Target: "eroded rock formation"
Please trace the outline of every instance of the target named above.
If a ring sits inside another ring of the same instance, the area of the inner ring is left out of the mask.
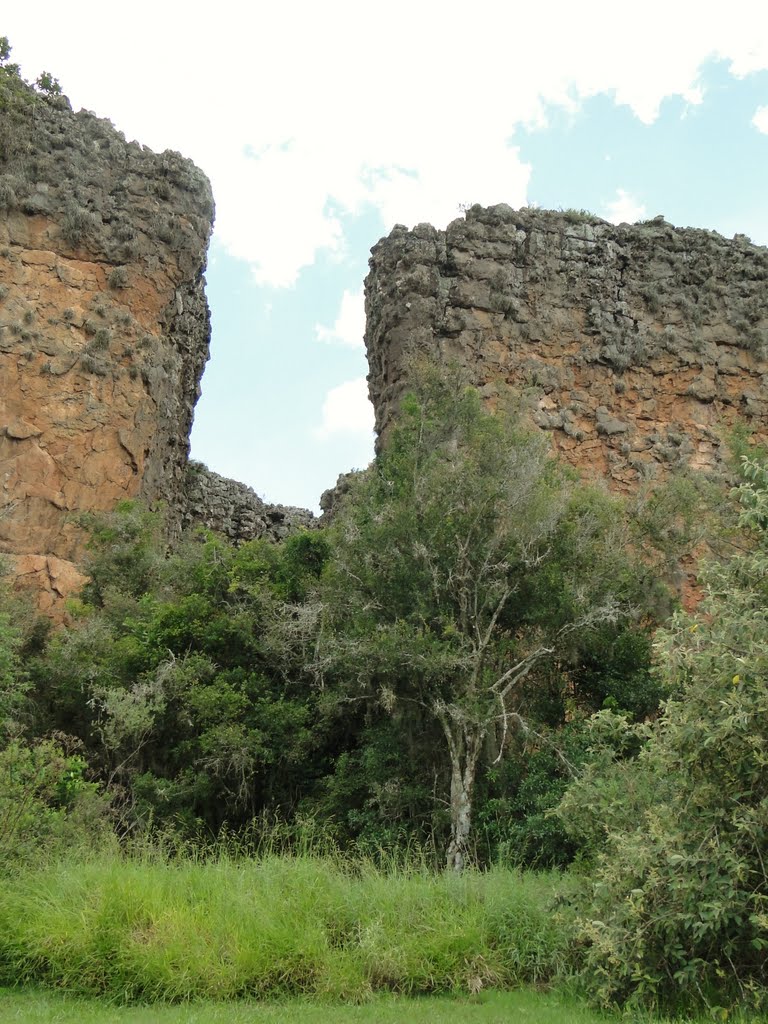
[[[35,589],[38,607],[57,618],[62,614],[61,598],[79,588],[84,579],[76,567],[86,539],[78,514],[111,509],[122,499],[137,497],[164,506],[170,533],[202,524],[240,542],[263,536],[276,540],[315,521],[309,511],[265,504],[252,489],[188,461],[190,429],[201,376],[209,352],[210,323],[203,276],[213,220],[213,201],[209,181],[198,168],[175,152],[156,154],[126,138],[109,123],[84,110],[74,114],[66,98],[40,95],[6,69],[0,69],[0,554],[10,558],[17,581]]]
[[[112,508],[122,498],[137,497],[166,505],[171,532],[201,523],[239,541],[261,536],[279,537],[314,520],[306,511],[266,505],[251,489],[188,462],[188,438],[210,335],[203,274],[213,215],[211,189],[203,173],[177,153],[153,154],[89,112],[74,113],[62,97],[43,97],[8,75],[0,83],[0,553],[13,557],[17,578],[38,588],[40,607],[50,610],[83,580],[75,568],[84,542],[78,513]],[[535,422],[552,433],[554,447],[565,459],[625,491],[684,463],[717,473],[722,465],[729,430],[741,420],[763,441],[768,440],[768,251],[739,236],[730,241],[708,231],[675,229],[660,217],[640,225],[616,227],[586,215],[499,207],[473,209],[446,229],[397,227],[374,247],[366,289],[369,383],[379,433],[385,438],[414,357],[425,356],[460,363],[491,404],[511,388],[523,394]]]
[[[190,462],[188,466],[183,527],[203,526],[227,537],[234,542],[242,542],[262,538],[280,540],[299,529],[313,528],[317,522],[310,511],[294,507],[267,504],[247,485],[221,476],[200,463]]]
[[[110,510],[118,500],[136,496],[167,503],[172,527],[181,525],[189,433],[202,370],[208,357],[209,321],[203,274],[214,212],[209,180],[190,162],[172,151],[157,155],[134,142],[128,143],[111,124],[85,111],[74,114],[65,99],[40,97],[18,80],[6,78],[0,111],[0,552],[13,556],[17,575],[38,585],[43,610],[81,580],[74,566],[84,541],[76,516],[83,510]]]
[[[556,452],[591,475],[603,475],[616,490],[630,490],[683,464],[718,473],[726,456],[728,431],[740,420],[764,442],[768,436],[768,251],[740,235],[729,241],[713,232],[673,227],[661,218],[633,226],[616,226],[576,212],[556,213],[503,206],[473,209],[442,232],[423,224],[409,231],[399,225],[373,248],[366,288],[368,376],[378,431],[385,436],[401,393],[408,385],[408,361],[422,356],[458,362],[491,403],[512,387],[524,395],[535,423],[551,432]]]

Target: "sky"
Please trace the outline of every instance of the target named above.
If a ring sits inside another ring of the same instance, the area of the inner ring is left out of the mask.
[[[247,483],[268,501],[316,508],[320,495],[343,472],[367,465],[373,452],[372,411],[367,397],[362,290],[370,247],[396,223],[445,226],[472,203],[586,209],[617,224],[662,215],[674,224],[749,235],[757,244],[768,245],[768,1],[734,0],[727,4],[684,0],[474,1],[471,5],[431,0],[324,0],[186,2],[137,0],[121,5],[85,0],[5,4],[0,24],[26,79],[46,70],[56,76],[73,104],[109,118],[128,137],[159,151],[172,148],[193,159],[211,178],[217,211],[206,276],[212,316],[211,357],[205,372],[192,435],[192,456],[219,473]]]

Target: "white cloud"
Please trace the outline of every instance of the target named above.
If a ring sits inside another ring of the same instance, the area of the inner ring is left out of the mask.
[[[374,428],[374,411],[368,397],[367,381],[364,376],[343,383],[329,390],[323,403],[321,424],[313,430],[313,436],[319,440],[325,440],[333,435],[342,434],[351,434],[370,435]]]
[[[364,294],[362,290],[355,292],[345,289],[342,296],[339,313],[332,328],[317,324],[315,328],[317,339],[322,342],[335,343],[357,348],[362,346],[366,323],[364,304]]]
[[[217,202],[217,236],[230,253],[251,263],[258,282],[289,287],[320,252],[343,252],[343,216],[371,204],[380,211],[385,226],[429,220],[440,227],[457,215],[458,203],[524,203],[529,171],[508,143],[518,124],[542,123],[547,103],[575,110],[590,96],[607,92],[647,124],[653,121],[665,96],[680,95],[692,104],[700,100],[699,69],[708,57],[724,58],[737,76],[768,67],[768,4],[763,0],[733,0],[727,5],[701,4],[699,0],[651,0],[617,5],[614,0],[499,5],[498,0],[475,0],[471,10],[446,0],[391,0],[372,31],[358,0],[297,0],[290,4],[251,4],[221,0],[214,13],[199,0],[134,0],[130,18],[111,19],[100,0],[76,0],[76,14],[59,0],[39,0],[34,4],[9,4],[2,23],[29,78],[48,66],[75,102],[107,114],[128,134],[157,149],[174,148],[190,156],[211,175]]]
[[[757,109],[752,119],[752,124],[762,133],[768,134],[768,106],[762,106]]]
[[[616,197],[605,205],[605,218],[615,224],[624,223],[634,223],[646,216],[646,207],[634,197],[623,189],[619,188],[616,192]]]
[[[217,202],[216,233],[219,241],[234,256],[250,263],[257,283],[277,287],[288,287],[295,284],[300,269],[314,262],[318,250],[337,251],[342,247],[342,229],[339,220],[327,211],[329,180],[319,175],[315,177],[307,173],[307,166],[314,162],[313,148],[310,143],[297,143],[291,147],[271,146],[255,157],[242,150],[227,154],[224,149],[212,157],[206,169],[210,175]]]

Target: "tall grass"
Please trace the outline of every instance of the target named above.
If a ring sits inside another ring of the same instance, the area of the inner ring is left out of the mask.
[[[417,859],[377,864],[371,860],[304,854],[237,859],[224,855],[200,861],[185,856],[171,861],[147,855],[129,857],[103,853],[89,861],[66,860],[0,880],[0,985],[43,984],[83,994],[104,995],[117,1001],[149,1000],[176,1001],[201,998],[272,997],[300,994],[359,1001],[380,990],[406,994],[441,992],[476,992],[488,986],[507,987],[551,978],[563,964],[565,941],[551,909],[553,899],[566,883],[555,875],[525,875],[501,869],[455,876],[435,873]]]

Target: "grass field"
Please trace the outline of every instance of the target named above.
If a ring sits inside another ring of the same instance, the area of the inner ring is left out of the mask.
[[[298,1001],[267,1004],[248,1002],[186,1004],[181,1006],[147,1006],[117,1007],[93,1000],[82,1000],[38,992],[0,992],[0,1020],[5,1024],[512,1024],[608,1024],[612,1021],[628,1024],[641,1018],[611,1017],[593,1012],[582,1005],[555,994],[547,994],[525,989],[511,992],[489,992],[471,997],[380,997],[360,1006]]]
[[[5,1024],[396,1024],[639,1024],[660,1018],[601,1015],[569,995],[575,989],[569,977],[567,895],[574,881],[560,874],[520,873],[500,868],[458,876],[436,872],[416,861],[381,866],[362,859],[308,855],[210,859],[122,856],[115,853],[51,863],[0,877],[0,1023]]]
[[[457,995],[547,981],[563,967],[566,942],[552,903],[568,882],[560,875],[525,875],[502,869],[453,876],[416,865],[380,867],[368,862],[306,856],[211,861],[130,859],[112,855],[88,861],[60,861],[0,881],[0,986],[38,986],[121,1002],[170,1002],[307,996],[351,1002],[368,1000],[374,993]]]

